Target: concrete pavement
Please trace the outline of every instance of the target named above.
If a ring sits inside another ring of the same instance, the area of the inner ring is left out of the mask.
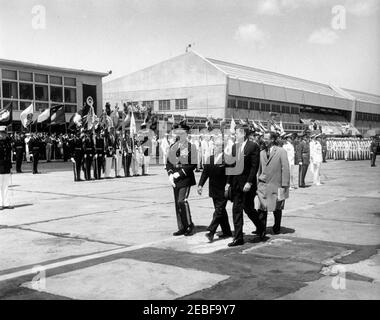
[[[189,201],[197,233],[190,237],[172,237],[172,232],[177,230],[174,215],[173,194],[162,166],[153,166],[149,176],[74,183],[70,164],[56,163],[42,164],[41,175],[13,174],[11,196],[16,209],[0,211],[0,298],[7,299],[251,299],[379,299],[380,250],[380,168],[369,168],[369,162],[331,161],[322,165],[322,185],[292,191],[285,208],[281,235],[269,234],[267,242],[260,242],[251,233],[254,228],[249,220],[245,218],[246,245],[235,248],[227,248],[228,239],[208,243],[204,235],[213,211],[206,187],[202,197],[192,188]],[[269,213],[268,226],[272,226],[273,218]],[[230,202],[227,207],[232,225]],[[310,172],[306,181],[311,183]]]

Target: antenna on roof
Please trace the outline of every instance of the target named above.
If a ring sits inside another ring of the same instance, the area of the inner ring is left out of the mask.
[[[191,50],[192,46],[196,44],[194,43],[190,44],[188,44],[186,48],[186,52],[192,51]]]

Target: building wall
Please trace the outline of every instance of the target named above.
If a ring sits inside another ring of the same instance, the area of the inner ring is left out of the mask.
[[[17,80],[9,80],[3,78],[3,72],[0,72],[0,105],[2,109],[11,99],[4,97],[3,81],[17,82],[17,98],[14,97],[14,104],[13,119],[17,122],[20,118],[21,111],[32,102],[37,110],[35,117],[46,108],[59,104],[64,104],[68,106],[66,113],[66,120],[68,121],[72,114],[69,110],[75,112],[83,105],[83,95],[82,84],[95,85],[96,87],[97,113],[101,112],[102,108],[103,93],[102,90],[102,77],[95,75],[88,75],[74,72],[60,71],[55,69],[43,68],[40,69],[22,65],[23,64],[18,65],[14,63],[10,65],[6,63],[0,63],[0,70],[11,70],[17,72]],[[52,85],[54,86],[71,88],[76,90],[76,102],[66,102],[63,91],[63,102],[55,102],[50,100],[50,90]],[[33,99],[21,99],[20,94],[20,83],[33,84]],[[36,81],[35,74],[40,74],[62,78],[62,85],[50,83],[50,79],[48,76],[48,83],[40,83]],[[36,100],[35,85],[48,86],[47,100],[42,101]],[[20,72],[34,73],[31,81],[25,81],[20,79]],[[75,85],[64,85],[64,77],[71,78],[75,78]]]
[[[164,112],[169,113],[186,113],[186,115],[207,115],[211,113],[216,117],[224,117],[225,113],[226,99],[226,75],[204,59],[192,52],[189,52],[172,59],[165,61],[153,66],[109,82],[103,83],[104,99],[103,104],[109,102],[113,105],[131,101],[154,101],[154,109],[158,111],[159,100],[171,99],[171,109]],[[175,110],[174,103],[174,99],[187,99],[187,110]]]

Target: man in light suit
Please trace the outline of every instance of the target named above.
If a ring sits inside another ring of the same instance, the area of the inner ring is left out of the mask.
[[[289,188],[290,176],[288,159],[286,151],[282,148],[278,146],[277,141],[278,137],[276,133],[271,132],[264,134],[263,141],[266,146],[265,150],[261,151],[260,156],[260,164],[258,174],[258,182],[257,193],[260,203],[260,207],[258,211],[261,223],[260,230],[265,237],[267,214],[269,212],[273,212],[274,216],[273,234],[279,234],[281,230],[282,211],[284,208],[285,200],[289,194]]]
[[[311,136],[310,149],[310,161],[312,166],[313,178],[313,183],[318,186],[321,185],[320,180],[320,170],[321,164],[323,160],[322,151],[322,146],[318,139],[320,135],[316,134]]]
[[[290,181],[291,189],[297,189],[296,182],[295,184],[296,179],[295,174],[295,149],[292,142],[292,134],[289,134],[285,135],[286,142],[283,146],[284,149],[287,153],[289,165],[290,173]]]
[[[227,192],[231,186],[231,188],[233,207],[234,239],[228,246],[232,247],[242,245],[244,244],[243,231],[243,210],[258,229],[260,227],[258,215],[254,205],[254,201],[257,185],[257,177],[256,177],[259,165],[260,149],[258,144],[249,140],[250,130],[249,126],[243,126],[237,129],[236,142],[232,147],[232,156],[235,161],[235,168],[228,168],[227,173],[228,177],[225,189]],[[227,165],[233,165],[233,163],[226,158]],[[261,234],[258,235],[262,238]]]

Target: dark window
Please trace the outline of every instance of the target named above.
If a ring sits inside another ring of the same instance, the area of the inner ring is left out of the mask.
[[[278,113],[282,112],[281,111],[281,109],[280,105],[276,104],[272,104],[272,111]]]
[[[19,72],[19,80],[23,81],[27,81],[32,82],[33,80],[33,74],[28,72]]]
[[[161,111],[165,111],[170,110],[170,100],[159,100],[159,110]]]
[[[280,112],[290,114],[291,112],[290,111],[290,107],[285,105],[282,105],[282,111]]]
[[[53,84],[62,85],[62,77],[54,76],[50,76],[50,83]]]
[[[12,103],[12,109],[14,110],[18,110],[18,101],[10,100],[3,100],[3,108],[7,106],[10,103]]]
[[[48,87],[43,85],[35,85],[35,99],[41,101],[48,101]]]
[[[17,84],[18,83],[14,82],[3,81],[2,85],[3,97],[6,98],[18,98],[18,93]]]
[[[182,110],[187,109],[187,99],[176,99],[175,102],[175,109],[178,110]]]
[[[20,99],[31,100],[33,99],[33,85],[31,84],[25,83],[21,83],[19,84],[20,88]]]
[[[75,105],[67,105],[63,106],[65,107],[65,112],[68,113],[75,113],[77,110],[77,106]]]
[[[51,86],[50,89],[50,99],[55,102],[62,102],[63,100],[63,98],[62,87],[57,87]]]
[[[67,86],[76,86],[76,79],[74,78],[65,77],[64,80],[64,85]]]
[[[30,104],[33,102],[29,101],[20,101],[20,110],[23,110],[30,106]]]
[[[64,90],[65,102],[74,103],[78,102],[77,101],[76,96],[76,89],[74,88],[64,88]]]
[[[238,109],[248,109],[248,101],[246,100],[238,100]]]
[[[236,108],[236,100],[234,99],[228,99],[228,108],[232,108],[232,109]]]
[[[3,69],[2,72],[2,78],[5,79],[13,80],[17,80],[17,71],[11,70],[7,70]]]
[[[44,83],[48,83],[48,76],[43,74],[35,74],[35,82]]]
[[[154,101],[143,101],[142,105],[147,108],[153,110],[154,106]]]
[[[270,112],[271,110],[271,105],[267,103],[261,103],[261,111],[263,111]]]

